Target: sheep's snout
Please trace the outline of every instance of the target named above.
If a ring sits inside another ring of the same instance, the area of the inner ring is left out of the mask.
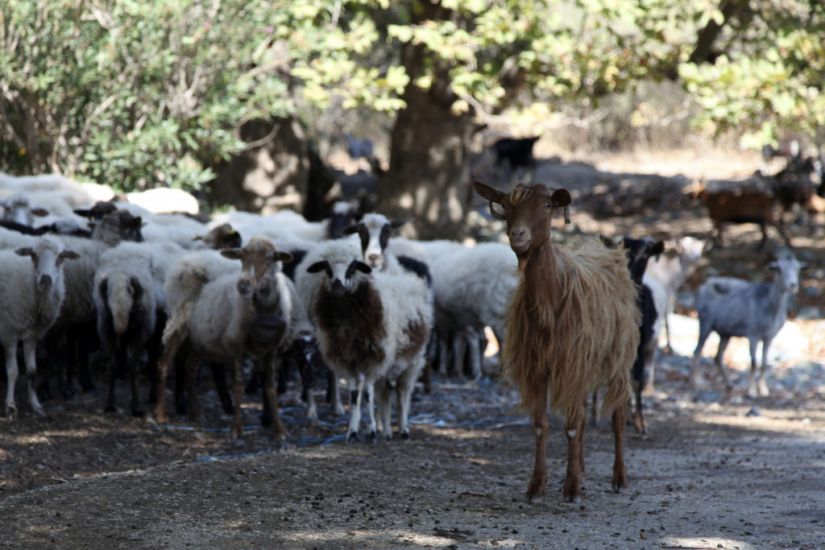
[[[336,278],[332,280],[331,287],[334,293],[335,292],[342,292],[344,289],[344,285],[342,281],[338,278]]]
[[[374,267],[379,267],[382,259],[381,255],[377,253],[372,253],[367,256],[367,259],[371,267],[376,268]]]
[[[53,281],[51,276],[46,274],[42,274],[39,278],[38,283],[41,289],[45,290],[51,288]]]
[[[243,296],[247,296],[251,294],[252,290],[252,285],[250,281],[246,279],[240,279],[237,284],[237,289],[239,293]]]

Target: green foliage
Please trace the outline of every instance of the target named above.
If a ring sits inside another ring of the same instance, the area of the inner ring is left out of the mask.
[[[508,105],[546,105],[549,110],[572,101],[592,106],[605,96],[647,80],[680,77],[702,108],[699,124],[716,131],[741,130],[749,143],[774,137],[781,127],[816,133],[825,125],[825,45],[825,8],[816,0],[698,0],[690,3],[665,0],[317,0],[302,2],[287,0],[68,0],[36,1],[0,0],[0,168],[28,172],[56,170],[130,190],[162,184],[194,189],[212,177],[212,168],[244,147],[236,131],[245,120],[289,114],[301,116],[310,127],[315,114],[332,105],[392,112],[403,107],[402,92],[410,82],[425,89],[446,84],[453,95],[453,112],[499,112]],[[702,29],[715,24],[722,28],[713,45],[719,54],[715,63],[689,62]],[[413,72],[404,52],[412,48],[424,55]],[[735,18],[728,12],[737,5],[747,8]]]

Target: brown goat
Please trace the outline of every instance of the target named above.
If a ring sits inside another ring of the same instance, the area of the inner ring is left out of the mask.
[[[474,190],[490,202],[490,212],[506,221],[510,246],[517,255],[521,277],[509,310],[502,358],[506,371],[519,388],[523,404],[531,413],[536,436],[535,463],[527,494],[530,498],[544,494],[547,481],[546,450],[549,427],[547,412],[548,395],[553,409],[565,415],[565,431],[568,442],[568,463],[563,495],[571,501],[581,496],[581,479],[584,469],[583,442],[587,396],[603,383],[608,387],[602,412],[612,413],[615,448],[612,485],[616,491],[628,485],[622,448],[627,402],[630,395],[629,373],[635,357],[639,339],[640,314],[636,304],[636,289],[630,277],[623,250],[608,250],[595,240],[574,251],[552,245],[550,239],[551,215],[556,208],[565,208],[565,222],[571,195],[564,188],[552,191],[541,185],[519,185],[510,193],[503,192],[476,181]]]
[[[791,247],[790,240],[784,230],[780,205],[778,200],[769,193],[756,189],[727,189],[711,191],[703,189],[696,195],[708,209],[708,213],[716,231],[715,242],[721,246],[724,225],[731,223],[735,224],[752,223],[759,225],[762,233],[762,238],[758,248],[763,248],[767,240],[766,226],[773,226],[783,238],[787,246]]]

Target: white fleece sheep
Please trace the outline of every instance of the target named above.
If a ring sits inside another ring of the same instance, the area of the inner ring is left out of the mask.
[[[36,371],[36,349],[38,340],[42,338],[58,318],[65,294],[63,267],[65,260],[78,258],[74,251],[66,249],[60,241],[51,237],[45,237],[38,240],[33,247],[22,247],[13,251],[7,250],[0,252],[0,341],[4,347],[7,379],[7,387],[5,405],[7,415],[12,416],[16,413],[14,391],[18,374],[17,354],[18,343],[22,343],[27,375],[29,399],[35,413],[42,415],[43,410],[34,390],[33,378]]]
[[[307,300],[307,312],[317,331],[319,346],[326,363],[339,375],[355,381],[357,388],[356,401],[350,413],[348,440],[356,438],[360,424],[362,394],[366,390],[368,397],[369,435],[374,438],[377,428],[374,411],[374,387],[379,384],[381,427],[385,437],[390,437],[389,410],[389,389],[397,388],[401,404],[400,427],[402,437],[409,437],[408,416],[409,402],[414,383],[424,364],[423,355],[432,321],[432,314],[426,282],[413,275],[375,272],[362,261],[362,253],[357,244],[349,240],[323,242],[308,254],[297,274],[299,295]]]

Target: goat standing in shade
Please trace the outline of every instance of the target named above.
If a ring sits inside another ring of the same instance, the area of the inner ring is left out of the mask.
[[[490,202],[490,211],[497,218],[506,220],[510,245],[517,257],[521,277],[509,309],[502,357],[504,368],[520,390],[523,405],[531,412],[536,438],[535,463],[527,494],[530,498],[544,494],[547,482],[546,449],[549,426],[547,413],[548,395],[553,408],[565,415],[565,432],[568,442],[568,463],[563,495],[571,501],[581,496],[581,478],[584,470],[583,441],[587,397],[601,384],[608,386],[602,411],[612,413],[615,445],[612,485],[616,491],[628,485],[623,456],[623,438],[627,401],[629,397],[629,375],[639,341],[640,314],[636,302],[636,288],[629,276],[624,251],[607,249],[595,240],[574,251],[552,245],[550,238],[551,216],[556,208],[565,208],[565,222],[571,198],[566,189],[551,190],[541,185],[519,185],[509,194],[475,181],[474,190]]]
[[[766,396],[770,393],[764,378],[768,369],[767,360],[770,344],[787,319],[788,302],[791,295],[796,293],[799,287],[799,270],[804,267],[789,251],[781,250],[769,267],[775,272],[773,281],[757,283],[735,278],[711,277],[699,289],[696,303],[699,319],[699,339],[693,355],[691,370],[691,383],[695,389],[699,384],[699,362],[705,342],[712,331],[718,333],[720,337],[715,363],[724,381],[728,398],[733,388],[723,364],[723,357],[731,336],[747,337],[749,341],[751,368],[747,393],[748,397]],[[757,344],[762,341],[762,366],[757,378]]]

